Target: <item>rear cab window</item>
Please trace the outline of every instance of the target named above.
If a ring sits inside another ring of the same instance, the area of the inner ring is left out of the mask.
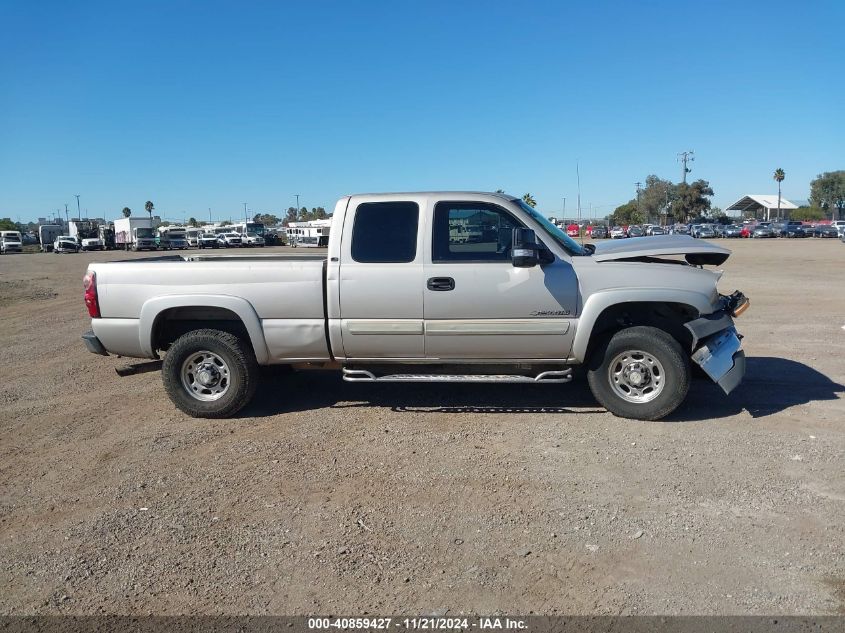
[[[419,219],[419,207],[416,202],[408,201],[367,202],[358,205],[355,214],[351,244],[351,254],[353,261],[361,263],[408,263],[416,260]]]

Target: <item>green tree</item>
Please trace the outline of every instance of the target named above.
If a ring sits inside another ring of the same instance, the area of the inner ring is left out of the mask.
[[[811,206],[820,208],[831,215],[831,220],[841,219],[845,210],[845,169],[831,172],[826,172],[817,176],[811,183],[810,200]]]
[[[223,226],[227,226],[231,224],[231,222],[227,220],[223,220],[218,224],[222,227]]]
[[[129,207],[125,207],[122,209],[122,213],[125,219],[131,216],[131,210]]]
[[[18,230],[17,224],[7,217],[0,219],[0,230]]]
[[[816,221],[825,219],[825,213],[823,209],[816,207],[806,206],[802,206],[790,212],[790,217],[792,220],[807,221]]]
[[[253,219],[253,222],[262,223],[266,226],[273,226],[278,224],[279,220],[277,216],[270,214],[264,213],[266,214],[256,214]]]
[[[306,207],[302,207],[299,211],[298,217],[299,221],[309,221],[312,219],[310,215],[310,213]]]
[[[527,193],[523,195],[522,200],[527,204],[533,208],[536,207],[537,202],[536,201],[530,193]]]
[[[651,221],[656,220],[659,216],[668,214],[669,207],[676,194],[676,186],[670,181],[662,179],[655,175],[650,175],[646,177],[645,188],[641,189],[639,194],[640,210],[643,216]]]
[[[637,201],[633,199],[628,202],[616,208],[609,218],[610,224],[618,226],[642,224],[644,220],[642,214],[638,208]]]
[[[690,184],[684,183],[677,185],[676,190],[676,197],[671,204],[672,215],[677,219],[687,222],[690,218],[704,215],[709,211],[711,204],[710,197],[715,194],[708,181],[701,179]]]
[[[780,220],[781,218],[781,184],[785,178],[785,171],[781,168],[777,168],[773,174],[773,178],[778,184],[778,196],[777,219]]]
[[[188,225],[195,228],[199,226],[199,224],[196,218],[191,216],[188,220]]]
[[[148,213],[151,221],[152,215],[152,213],[154,209],[154,205],[153,202],[148,200],[145,204],[144,207]]]
[[[297,209],[293,207],[289,207],[286,214],[284,221],[284,225],[287,226],[291,222],[297,221]]]

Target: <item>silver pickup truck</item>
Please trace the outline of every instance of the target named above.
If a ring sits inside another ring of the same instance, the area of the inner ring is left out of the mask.
[[[163,385],[175,405],[191,417],[231,417],[250,401],[258,383],[260,365],[287,364],[302,368],[338,368],[347,382],[478,382],[569,383],[577,366],[585,366],[588,382],[597,401],[615,415],[642,420],[660,419],[675,410],[687,396],[693,362],[729,393],[744,376],[745,361],[733,320],[750,305],[742,293],[720,294],[716,287],[721,274],[703,268],[724,263],[731,251],[687,236],[647,237],[580,245],[519,198],[472,191],[353,195],[340,199],[335,208],[327,253],[307,256],[282,254],[188,255],[91,264],[84,278],[85,301],[92,319],[92,329],[82,337],[92,353],[156,359],[163,353]]]

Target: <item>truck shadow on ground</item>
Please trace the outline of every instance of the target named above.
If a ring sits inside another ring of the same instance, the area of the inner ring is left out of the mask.
[[[803,363],[787,359],[774,357],[748,357],[744,381],[727,397],[719,387],[706,378],[693,381],[686,403],[677,411],[668,417],[665,421],[682,421],[711,419],[727,417],[746,411],[754,418],[761,418],[776,414],[794,406],[809,404],[819,401],[834,401],[839,399],[838,394],[845,393],[845,386],[832,381],[828,376]]]
[[[604,409],[597,405],[584,378],[578,377],[568,384],[549,385],[513,384],[385,383],[345,383],[336,371],[287,372],[269,368],[262,377],[262,383],[252,403],[241,412],[240,417],[267,416],[296,411],[336,408],[384,407],[399,412],[472,414],[487,413],[537,414],[604,413]],[[752,357],[747,359],[746,379],[729,397],[707,378],[693,380],[686,403],[663,422],[691,422],[730,417],[746,411],[754,418],[767,417],[794,406],[818,401],[837,400],[845,388],[809,366],[791,360],[769,357]]]

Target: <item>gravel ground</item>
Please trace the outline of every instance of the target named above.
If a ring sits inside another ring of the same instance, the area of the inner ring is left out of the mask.
[[[182,415],[167,401],[157,372],[120,379],[112,370],[127,361],[90,355],[78,337],[88,328],[80,282],[88,261],[124,258],[124,253],[4,256],[0,261],[0,430],[0,614],[301,614],[305,613],[780,614],[845,614],[845,387],[845,246],[837,240],[734,240],[720,289],[745,291],[753,306],[738,322],[749,358],[747,380],[730,398],[706,380],[695,380],[687,403],[667,421],[648,423],[617,419],[596,406],[584,381],[562,386],[356,385],[343,383],[336,373],[267,373],[257,400],[234,421],[195,420]]]

